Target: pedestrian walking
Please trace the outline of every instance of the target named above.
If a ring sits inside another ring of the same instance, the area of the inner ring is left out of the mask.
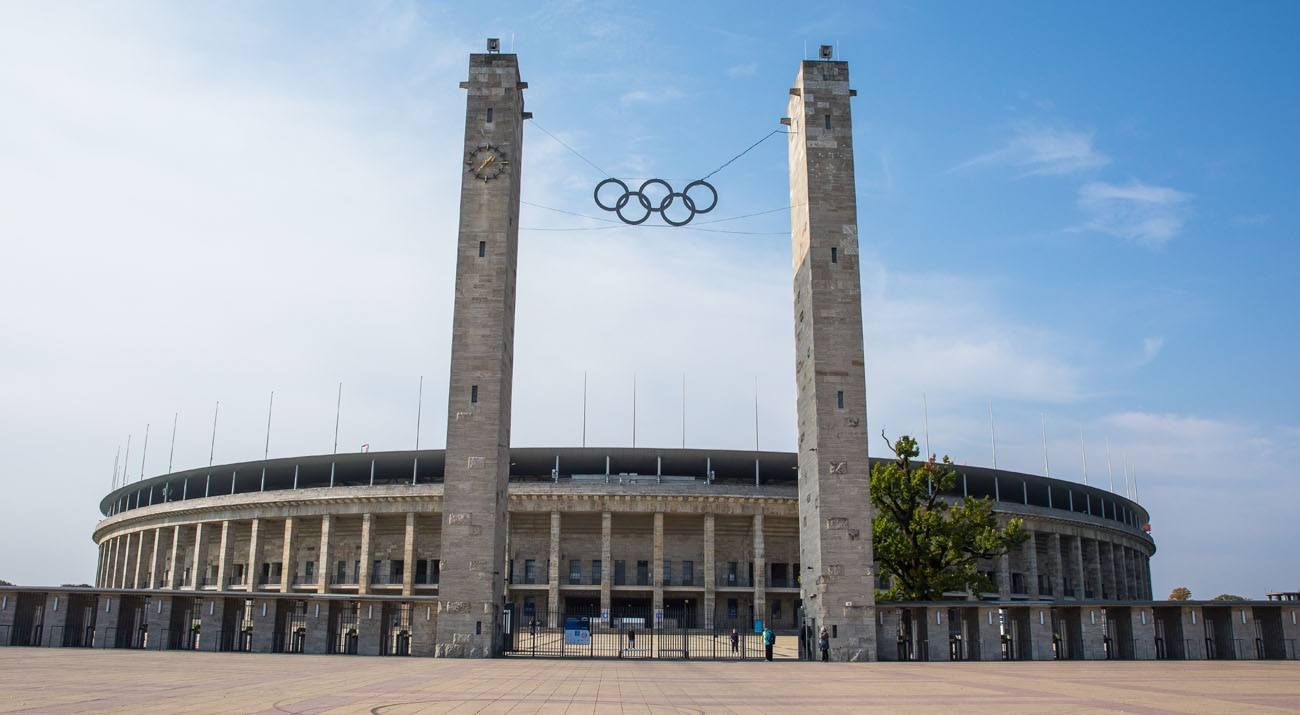
[[[775,640],[775,636],[769,627],[765,626],[762,634],[762,638],[765,649],[765,657],[767,661],[773,661],[773,649]]]
[[[739,635],[737,629],[733,627],[730,634],[730,640],[731,650],[733,654],[738,653],[739,639]]]
[[[820,631],[818,640],[821,657],[822,662],[829,662],[829,652],[830,638],[828,630],[823,626]]]

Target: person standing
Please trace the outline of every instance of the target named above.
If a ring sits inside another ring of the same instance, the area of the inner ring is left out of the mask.
[[[629,629],[627,634],[628,650],[636,650],[635,635],[635,630]]]
[[[767,661],[773,661],[773,650],[775,637],[770,628],[765,625],[762,634],[762,638],[765,650],[765,657]]]
[[[821,657],[821,662],[829,662],[829,650],[830,638],[828,630],[823,626],[820,631],[818,640]]]
[[[731,651],[734,655],[738,653],[739,637],[737,629],[733,627],[730,634],[730,639]]]

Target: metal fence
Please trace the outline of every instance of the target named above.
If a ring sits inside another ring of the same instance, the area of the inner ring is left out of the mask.
[[[711,628],[695,627],[691,613],[669,610],[656,612],[649,608],[616,608],[604,614],[597,609],[576,609],[572,611],[557,611],[521,618],[508,611],[502,645],[506,654],[515,656],[561,658],[658,659],[760,660],[766,657],[762,634],[740,624],[721,624]],[[787,635],[779,638],[772,657],[789,660],[798,657],[796,637]]]

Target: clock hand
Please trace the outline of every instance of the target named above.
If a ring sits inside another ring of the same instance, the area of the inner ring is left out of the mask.
[[[481,171],[489,165],[496,159],[496,155],[489,155],[487,159],[475,170],[477,171]]]

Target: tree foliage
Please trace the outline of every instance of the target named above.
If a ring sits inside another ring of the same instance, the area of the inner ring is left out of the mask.
[[[1225,593],[1214,597],[1213,601],[1243,601],[1248,600],[1244,597],[1239,595]]]
[[[1021,518],[1012,518],[1004,527],[998,523],[989,498],[965,497],[954,502],[940,495],[955,488],[958,477],[948,456],[938,463],[932,455],[926,462],[913,462],[919,453],[916,440],[905,434],[889,446],[897,459],[873,466],[870,481],[870,497],[876,512],[873,524],[873,545],[877,567],[891,585],[879,594],[881,600],[937,600],[946,592],[973,590],[979,592],[995,590],[993,582],[978,570],[980,559],[996,559],[1027,539]]]
[[[1186,601],[1190,599],[1192,594],[1189,588],[1183,586],[1179,586],[1172,589],[1169,596],[1169,600],[1176,601]]]

